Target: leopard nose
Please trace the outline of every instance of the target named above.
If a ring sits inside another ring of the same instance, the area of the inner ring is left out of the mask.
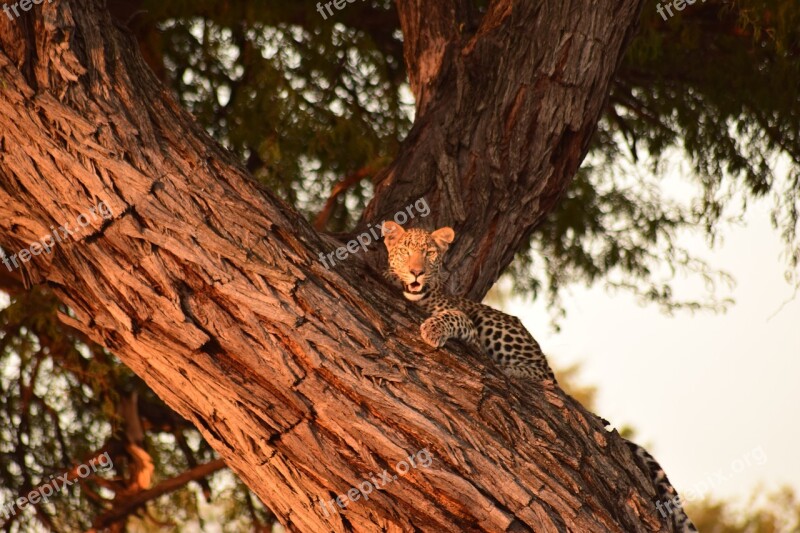
[[[415,277],[417,277],[423,274],[424,274],[424,269],[420,268],[411,268],[410,271]]]

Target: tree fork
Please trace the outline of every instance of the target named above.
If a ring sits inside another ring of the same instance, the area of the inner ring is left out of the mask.
[[[418,315],[369,271],[358,255],[325,270],[316,258],[336,244],[316,234],[296,213],[250,179],[239,162],[221,148],[172,101],[139,56],[131,38],[123,35],[96,0],[57,1],[36,6],[16,21],[0,20],[0,242],[11,255],[102,201],[112,209],[112,220],[97,221],[22,265],[29,280],[49,286],[72,311],[60,318],[115,353],[175,410],[194,424],[224,460],[291,530],[306,531],[529,531],[658,531],[662,528],[651,502],[655,491],[618,436],[559,390],[511,383],[473,354],[429,349],[418,337]],[[325,513],[318,501],[332,499],[425,447],[434,458],[430,468],[417,468],[337,513]],[[560,151],[548,154],[560,171],[580,162],[576,152],[593,119],[559,113],[534,128],[574,132]],[[499,27],[527,9],[521,3],[494,2],[471,46],[488,54]],[[613,41],[625,15],[631,25],[638,2],[621,2],[610,28],[590,27]],[[407,146],[433,131],[432,120],[445,98],[437,92]],[[579,50],[564,40],[553,47],[566,62]],[[523,106],[501,120],[519,128]],[[408,147],[392,168],[412,168]],[[453,215],[441,194],[431,208]],[[612,66],[620,59],[611,53],[600,58]],[[536,8],[561,13],[552,1]],[[472,201],[462,206],[465,214],[476,208]]]

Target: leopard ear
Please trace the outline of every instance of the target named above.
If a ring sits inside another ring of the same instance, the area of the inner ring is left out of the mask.
[[[395,245],[405,232],[405,230],[398,224],[392,221],[384,221],[382,224],[382,235],[384,238],[384,244],[386,245],[387,249]]]
[[[454,230],[449,227],[442,227],[432,232],[431,236],[434,240],[436,244],[441,251],[445,251],[454,240],[455,236]]]

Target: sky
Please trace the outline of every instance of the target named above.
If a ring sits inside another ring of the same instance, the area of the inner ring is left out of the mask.
[[[654,305],[641,305],[629,293],[610,293],[601,286],[593,288],[574,287],[563,296],[567,315],[560,323],[561,332],[555,332],[544,302],[529,303],[513,297],[503,305],[505,311],[518,316],[539,341],[554,367],[561,368],[580,362],[579,382],[597,386],[595,411],[618,428],[628,424],[636,430],[635,441],[646,446],[661,463],[673,484],[691,501],[705,494],[742,501],[759,486],[771,489],[790,484],[800,491],[800,317],[800,296],[785,280],[784,246],[777,231],[770,226],[768,203],[758,201],[749,206],[742,225],[722,228],[723,242],[713,248],[693,240],[690,249],[732,274],[737,284],[728,292],[736,301],[725,313],[708,312],[664,314]],[[689,282],[676,281],[676,289],[691,290]]]

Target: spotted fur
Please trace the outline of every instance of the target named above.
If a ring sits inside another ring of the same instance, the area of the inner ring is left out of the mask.
[[[441,289],[441,267],[443,255],[455,238],[454,231],[449,226],[430,232],[419,229],[405,230],[393,221],[383,222],[384,242],[388,251],[389,267],[386,277],[401,286],[406,299],[413,301],[429,315],[420,328],[421,338],[431,346],[442,347],[450,339],[458,339],[474,347],[494,360],[504,373],[512,377],[555,383],[556,379],[538,343],[517,318],[477,302],[445,294]],[[658,503],[674,502],[678,494],[668,480],[663,470],[648,452],[634,443],[626,441],[641,467],[649,473],[657,490]],[[680,533],[689,533],[697,531],[680,505],[673,506],[665,518],[672,522],[673,530]]]
[[[459,339],[476,347],[495,361],[507,375],[555,382],[555,377],[538,343],[517,318],[506,314],[485,305],[462,298],[447,295],[439,290],[441,258],[454,237],[453,229],[445,228],[430,233],[417,229],[405,230],[392,222],[385,222],[384,227],[385,242],[389,253],[390,276],[400,281],[406,298],[416,302],[430,317],[421,325],[421,335],[424,341],[432,346],[441,347],[450,339]]]
[[[656,488],[657,499],[655,504],[661,518],[671,520],[673,527],[673,531],[680,533],[694,533],[698,531],[683,509],[677,492],[671,484],[665,472],[653,456],[642,447],[632,442],[625,440],[627,445],[643,469],[648,472]]]

